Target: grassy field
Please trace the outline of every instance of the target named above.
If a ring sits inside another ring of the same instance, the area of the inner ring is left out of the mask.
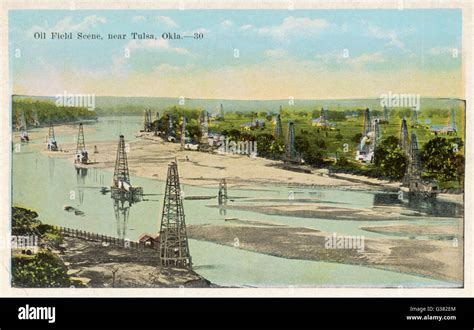
[[[353,137],[363,132],[364,116],[362,109],[345,109],[345,112],[359,110],[360,114],[356,117],[350,117],[337,120],[331,120],[335,125],[334,130],[326,130],[320,129],[318,135],[326,142],[328,154],[334,154],[343,150],[346,143],[349,148],[348,155],[354,155],[359,141]],[[225,120],[214,120],[208,128],[212,131],[220,132],[224,130],[228,130],[236,129],[242,132],[246,132],[256,136],[263,133],[273,134],[274,129],[273,116],[268,115],[263,112],[251,114],[233,113],[229,112],[225,114]],[[418,139],[419,148],[421,149],[423,145],[435,136],[429,129],[431,125],[439,125],[444,126],[449,124],[450,116],[450,111],[446,109],[434,109],[421,110],[418,114],[418,119],[421,124],[412,127],[411,117],[407,116],[407,122],[410,134],[415,131]],[[318,128],[311,125],[311,119],[319,117],[319,111],[310,111],[298,110],[294,108],[290,111],[283,109],[281,117],[283,132],[286,137],[288,121],[292,120],[295,125],[295,135],[302,134],[302,131],[311,132],[318,132]],[[411,109],[398,109],[391,111],[388,123],[380,124],[380,131],[382,139],[388,136],[399,136],[402,119],[404,114],[409,115]],[[463,109],[457,108],[455,111],[455,120],[458,131],[456,135],[464,140],[464,116]],[[244,130],[240,125],[252,121],[252,118],[264,119],[266,124],[264,128],[259,128],[250,130]]]

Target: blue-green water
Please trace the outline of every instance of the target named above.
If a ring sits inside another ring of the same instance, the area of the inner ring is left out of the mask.
[[[36,210],[43,222],[136,240],[142,233],[157,233],[159,229],[164,185],[163,181],[132,177],[133,184],[144,187],[146,201],[134,204],[128,210],[128,221],[123,221],[123,209],[116,215],[113,202],[109,194],[101,194],[100,187],[110,187],[113,172],[91,168],[85,173],[77,172],[70,160],[50,157],[41,154],[28,145],[23,145],[21,151],[13,154],[13,186],[12,195],[13,203]],[[413,275],[359,266],[322,262],[285,259],[201,241],[189,240],[194,269],[213,283],[228,286],[345,286],[359,287],[390,286],[452,286],[456,284]],[[371,207],[379,203],[381,191],[361,192],[319,188],[300,188],[276,186],[266,186],[259,190],[245,189],[230,189],[229,194],[236,204],[266,205],[270,199],[285,199],[290,191],[295,192],[295,199],[317,197],[319,202],[329,203],[350,208]],[[264,221],[296,227],[313,228],[341,235],[363,235],[367,237],[378,237],[386,235],[361,230],[363,226],[374,225],[373,221],[336,220],[268,215],[251,211],[227,210],[226,217],[258,221]],[[94,125],[95,131],[87,133],[86,142],[117,139],[119,134],[124,134],[129,142],[141,126],[141,118],[137,117],[104,118]],[[210,224],[233,226],[232,221],[225,222],[216,205],[216,199],[204,200],[184,200],[187,224]],[[428,217],[413,221],[404,220],[403,223],[445,224],[455,226],[462,225],[461,218],[444,216],[442,221]],[[183,185],[185,196],[217,196],[217,189]],[[57,136],[58,143],[74,141],[74,135]],[[67,204],[83,212],[82,216],[63,210]],[[393,224],[395,221],[377,221],[376,225]],[[43,142],[33,140],[32,144]]]

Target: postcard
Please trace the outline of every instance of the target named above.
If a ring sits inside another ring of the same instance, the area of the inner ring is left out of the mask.
[[[417,292],[464,294],[473,285],[469,265],[472,228],[469,222],[465,189],[468,184],[466,117],[470,103],[467,80],[472,47],[466,36],[468,6],[403,3],[324,7],[321,3],[227,4],[180,2],[160,5],[99,2],[95,5],[76,1],[61,5],[37,2],[5,5],[4,44],[7,67],[3,132],[10,159],[5,159],[3,217],[4,239],[8,244],[4,252],[4,295],[20,295],[24,292],[65,295],[114,294],[125,287],[131,295],[169,295],[178,294],[217,295],[230,288],[233,296],[251,290],[257,297],[271,291],[280,295],[366,293],[373,289],[395,295],[412,295]]]

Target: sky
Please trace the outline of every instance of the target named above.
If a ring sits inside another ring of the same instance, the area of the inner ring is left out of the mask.
[[[429,9],[405,10],[119,10],[112,11],[56,10],[14,10],[9,13],[9,38],[11,94],[54,96],[65,92],[94,94],[98,96],[142,96],[223,99],[329,99],[374,98],[387,93],[414,93],[426,97],[463,97],[461,27],[461,9]],[[50,32],[100,33],[104,40],[50,40]],[[203,39],[166,40],[162,38],[162,33],[177,33],[183,35],[202,33]],[[155,34],[156,40],[132,40],[130,32]],[[107,40],[108,34],[127,34],[127,40]],[[34,32],[46,32],[48,40],[34,39]]]

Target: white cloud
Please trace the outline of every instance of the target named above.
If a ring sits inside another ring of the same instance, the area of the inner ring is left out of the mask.
[[[66,32],[81,32],[86,31],[91,28],[95,27],[101,24],[105,24],[107,20],[103,17],[95,15],[87,16],[79,23],[74,23],[72,17],[67,17],[57,22],[55,26],[51,27],[52,28],[38,26],[34,26],[29,30],[27,32],[28,35],[32,36],[34,32],[44,32],[48,33],[55,32],[61,33]]]
[[[143,16],[135,16],[133,17],[132,18],[132,22],[136,23],[137,22],[147,21],[145,20],[147,19]]]
[[[386,31],[379,27],[375,25],[369,23],[365,21],[362,21],[363,26],[365,27],[368,35],[377,39],[384,40],[388,43],[387,44],[393,47],[398,48],[404,50],[406,50],[404,43],[399,39],[398,35],[395,30]]]
[[[253,27],[253,25],[247,24],[245,25],[243,25],[239,28],[244,31],[251,30]]]
[[[286,50],[277,48],[278,49],[269,49],[265,51],[265,55],[272,58],[281,58],[287,55],[288,53]]]
[[[316,54],[315,58],[317,62],[321,65],[326,66],[337,66],[343,69],[347,68],[360,70],[365,69],[367,65],[386,62],[386,58],[382,52],[364,53],[354,57],[351,57],[349,53],[347,57],[344,56],[344,51],[338,52],[332,52],[324,54]]]
[[[221,26],[225,28],[228,28],[233,26],[233,22],[229,20],[224,20],[226,21],[221,22]]]
[[[292,16],[285,18],[281,24],[277,26],[263,27],[256,30],[260,35],[270,36],[276,39],[283,39],[287,37],[293,36],[309,36],[318,34],[322,31],[329,27],[329,22],[324,19],[312,19],[303,17],[297,18]]]
[[[162,24],[169,28],[174,28],[178,27],[178,25],[174,20],[169,17],[165,16],[158,16],[154,19],[160,24]]]
[[[456,53],[459,57],[459,49],[455,47],[433,47],[428,50],[428,54],[437,56],[438,55],[448,55],[452,56]]]

